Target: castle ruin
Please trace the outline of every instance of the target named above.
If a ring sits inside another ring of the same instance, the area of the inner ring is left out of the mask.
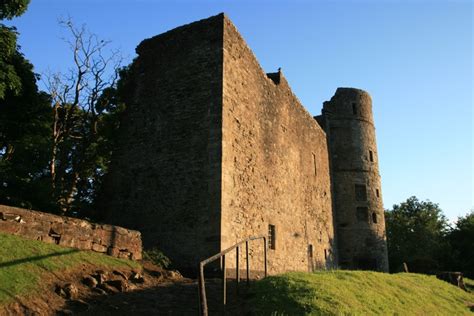
[[[123,117],[117,146],[98,206],[106,211],[108,222],[141,231],[145,248],[158,247],[180,268],[196,268],[198,262],[248,237],[265,234],[269,236],[268,260],[270,273],[298,270],[303,271],[325,268],[367,269],[388,271],[384,216],[371,99],[368,93],[354,88],[338,88],[333,98],[324,104],[321,116],[313,118],[294,95],[281,71],[266,74],[236,28],[224,14],[179,27],[144,41],[136,48],[138,56],[131,67],[131,90],[127,109]],[[252,268],[261,267],[261,245],[254,245],[250,252]],[[228,260],[230,269],[235,260]]]

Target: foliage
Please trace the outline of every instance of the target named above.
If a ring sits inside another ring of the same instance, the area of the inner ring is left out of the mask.
[[[458,218],[455,228],[450,231],[447,237],[452,249],[452,260],[451,264],[452,266],[451,270],[462,271],[467,276],[474,279],[474,210],[470,210],[472,211],[464,217]]]
[[[21,92],[21,79],[19,75],[15,70],[13,63],[13,61],[19,53],[17,46],[17,33],[15,27],[8,27],[1,23],[0,24],[0,100],[4,98],[6,93],[10,92],[17,95]],[[29,0],[2,0],[0,3],[0,19],[10,19],[23,13],[27,8]]]
[[[49,178],[47,168],[49,158],[51,115],[50,100],[48,95],[38,91],[36,84],[36,78],[33,72],[33,67],[20,53],[16,53],[12,59],[12,66],[21,79],[22,92],[18,95],[9,90],[0,101],[0,203],[29,208],[48,209],[55,207],[50,203]]]
[[[392,275],[384,273],[356,271],[324,271],[313,273],[294,272],[276,276],[272,276],[256,282],[251,288],[252,296],[250,304],[253,314],[260,315],[394,315],[470,315],[466,302],[474,302],[474,295],[465,292],[443,281],[438,280],[433,276],[405,273]]]
[[[68,20],[61,23],[70,33],[72,38],[68,41],[72,54],[73,66],[69,72],[49,75],[47,82],[49,92],[53,100],[53,113],[52,144],[49,167],[53,196],[61,213],[73,214],[82,211],[82,215],[94,216],[84,211],[90,208],[100,185],[102,177],[106,171],[110,158],[113,144],[112,140],[118,127],[118,117],[124,107],[123,103],[119,102],[116,85],[119,75],[119,66],[122,61],[118,51],[107,51],[108,42],[100,39],[83,26],[79,28]]]
[[[450,252],[449,246],[445,237],[449,229],[447,220],[438,205],[429,201],[419,201],[414,195],[398,205],[394,205],[392,210],[388,210],[385,214],[389,260],[390,268],[393,271],[401,271],[402,263],[407,262],[410,272],[416,272],[431,273],[443,268],[443,263]]]
[[[10,19],[16,16],[23,14],[26,10],[30,1],[31,0],[2,0],[0,3],[0,19]]]
[[[146,260],[153,262],[154,264],[163,268],[167,268],[171,263],[171,260],[166,256],[159,250],[157,248],[154,248],[146,250],[143,253],[143,259]]]
[[[93,265],[99,267],[130,267],[137,268],[141,266],[137,263],[129,260],[120,259],[101,254],[88,251],[82,251],[63,247],[38,241],[24,239],[16,236],[0,233],[0,270],[0,304],[4,304],[14,299],[15,295],[22,295],[41,291],[40,280],[43,275],[53,274],[70,269],[83,266],[85,264]]]
[[[36,83],[37,78],[33,71],[33,67],[19,51],[16,42],[17,36],[16,29],[0,24],[0,180],[0,203],[29,208],[48,209],[52,207],[47,177],[47,171],[49,140],[49,129],[51,124],[50,101],[47,94],[38,91]],[[9,0],[0,2],[0,18],[10,18],[22,14],[26,9],[29,1],[21,0]]]
[[[0,203],[76,216],[99,217],[90,209],[98,191],[109,163],[119,122],[120,113],[124,110],[124,104],[122,100],[128,85],[127,68],[118,71],[121,60],[120,53],[108,49],[109,42],[100,39],[83,26],[78,28],[69,20],[60,22],[70,33],[70,38],[67,42],[71,48],[73,67],[69,70],[47,76],[48,94],[38,91],[36,84],[37,77],[33,72],[33,67],[18,50],[16,43],[17,34],[15,29],[0,25],[0,197]],[[24,0],[7,0],[0,3],[0,17],[11,18],[25,12],[28,1]],[[120,74],[124,78],[117,83]]]

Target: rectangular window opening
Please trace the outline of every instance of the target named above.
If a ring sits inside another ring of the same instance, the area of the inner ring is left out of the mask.
[[[367,201],[367,195],[366,186],[364,185],[359,184],[355,184],[355,193],[356,201],[362,201],[360,202]]]
[[[367,222],[369,221],[368,208],[366,207],[358,207],[356,208],[356,212],[357,220],[360,222]]]
[[[311,260],[313,257],[313,246],[314,245],[310,244],[308,246],[308,255]]]
[[[376,224],[377,222],[377,215],[374,211],[372,214],[372,222]]]
[[[370,149],[369,152],[369,156],[370,162],[374,162],[374,158],[373,153]]]
[[[379,189],[376,189],[376,194],[377,198],[380,197]]]
[[[352,104],[352,111],[354,115],[357,115],[357,105],[354,101]]]
[[[328,256],[327,253],[327,249],[324,249],[324,257],[326,261]]]
[[[313,152],[312,154],[313,158],[314,171],[314,175],[317,175],[317,163],[316,156]]]
[[[276,248],[276,230],[275,225],[271,225],[271,223],[268,228],[268,248],[271,249],[275,250]]]

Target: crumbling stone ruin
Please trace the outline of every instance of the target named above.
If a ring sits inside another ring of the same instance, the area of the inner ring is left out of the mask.
[[[132,65],[129,104],[122,119],[120,137],[98,206],[106,211],[109,222],[141,231],[145,247],[158,247],[180,268],[196,268],[198,262],[250,236],[267,235],[269,273],[276,273],[291,270],[304,271],[336,267],[388,271],[384,216],[371,99],[368,93],[354,88],[338,88],[333,98],[324,104],[322,115],[313,118],[294,95],[281,71],[266,74],[236,28],[224,14],[179,27],[144,41],[136,48],[138,56]],[[250,246],[251,269],[262,269],[262,243]],[[227,259],[227,267],[232,269],[235,259]]]
[[[142,245],[140,232],[130,230],[117,226],[91,223],[85,220],[61,216],[35,211],[0,205],[0,232],[21,236],[26,238],[78,249],[87,250],[103,253],[116,257],[137,260],[142,259]]]

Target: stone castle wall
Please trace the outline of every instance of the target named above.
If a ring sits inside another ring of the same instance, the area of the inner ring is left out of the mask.
[[[41,212],[0,205],[0,231],[30,239],[56,244],[63,246],[103,253],[116,257],[137,260],[142,259],[142,249],[141,236],[140,232],[130,230],[117,226],[96,224],[83,220],[55,215]]]
[[[337,239],[340,267],[348,269],[366,269],[384,271],[388,271],[385,225],[380,176],[378,169],[378,159],[374,124],[372,114],[372,102],[369,94],[362,90],[350,88],[338,88],[332,99],[324,104],[322,117],[317,118],[323,125],[327,133],[330,151],[334,200],[335,210]]]
[[[129,102],[122,120],[120,139],[97,207],[107,211],[109,222],[140,230],[146,247],[158,247],[180,268],[196,268],[198,262],[250,236],[267,235],[270,243],[268,254],[270,273],[334,267],[338,263],[345,268],[370,267],[386,272],[386,243],[380,182],[370,96],[361,90],[340,88],[331,101],[326,103],[317,123],[298,101],[281,72],[265,74],[235,27],[224,14],[216,16],[180,27],[142,42],[137,49],[138,56],[131,67]],[[253,241],[250,253],[252,270],[262,270],[262,243]],[[235,267],[235,258],[231,253],[227,258],[227,268]]]
[[[328,155],[325,133],[295,97],[281,72],[266,75],[253,54],[230,20],[224,17],[223,131],[222,150],[222,231],[221,249],[224,249],[250,236],[269,235],[269,225],[274,226],[275,238],[275,249],[269,246],[268,255],[269,273],[275,273],[293,270],[305,271],[334,266],[334,237]],[[262,242],[253,242],[251,267],[262,270]],[[227,267],[235,267],[234,260],[231,254]]]
[[[120,140],[113,157],[110,172],[106,179],[105,190],[99,198],[99,208],[108,211],[107,222],[141,230],[145,247],[159,247],[179,268],[196,267],[200,260],[220,250],[220,209],[222,78],[222,19],[210,19],[184,26],[143,41],[137,48],[138,56],[131,68],[130,100],[122,120]]]

